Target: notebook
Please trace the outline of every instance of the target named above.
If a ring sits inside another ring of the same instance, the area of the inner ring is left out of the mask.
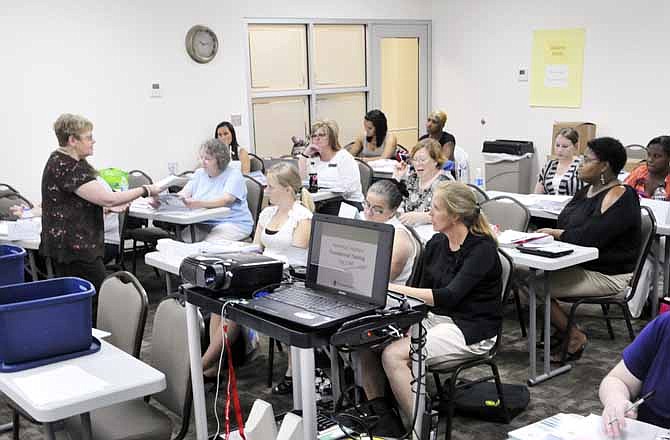
[[[385,306],[389,279],[394,230],[392,225],[320,214],[315,214],[312,219],[312,225],[308,256],[305,286],[298,285],[257,298],[238,306],[311,328],[329,327],[372,312]]]

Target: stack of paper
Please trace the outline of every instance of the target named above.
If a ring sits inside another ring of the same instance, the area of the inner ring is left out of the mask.
[[[389,173],[393,173],[398,162],[392,159],[380,159],[376,160],[367,162],[372,169],[377,172]]]
[[[160,239],[157,244],[157,248],[159,252],[179,257],[184,258],[190,255],[199,254],[218,254],[244,252],[258,252],[261,250],[259,245],[253,243],[224,240],[218,240],[214,243],[205,241],[194,243],[186,243],[177,241],[170,239]]]
[[[158,207],[159,211],[186,211],[190,209],[184,204],[183,198],[175,194],[168,193],[166,194],[160,194],[159,197],[160,206]]]
[[[7,239],[12,240],[30,240],[39,239],[41,231],[41,218],[37,217],[37,218],[22,219],[15,221],[2,222],[2,230],[0,230],[0,235],[6,236]]]
[[[522,244],[535,243],[547,244],[553,242],[553,237],[545,233],[530,233],[511,230],[506,230],[497,236],[500,247],[514,247]]]

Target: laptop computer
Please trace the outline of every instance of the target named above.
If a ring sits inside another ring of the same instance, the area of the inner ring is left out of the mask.
[[[250,301],[238,306],[311,328],[329,327],[373,312],[385,306],[389,279],[394,233],[394,228],[390,225],[315,213],[312,219],[305,286],[296,285]]]

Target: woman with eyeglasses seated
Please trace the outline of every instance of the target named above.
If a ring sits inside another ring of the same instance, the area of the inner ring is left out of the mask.
[[[430,215],[433,228],[440,233],[433,236],[425,246],[417,288],[398,284],[389,284],[389,290],[421,299],[431,308],[423,324],[427,329],[425,349],[427,367],[448,361],[484,355],[494,346],[502,317],[501,297],[502,283],[502,271],[496,239],[470,188],[459,182],[442,182],[435,188]],[[410,338],[406,336],[388,345],[382,353],[383,368],[399,407],[406,420],[411,420],[413,412],[412,374],[410,370]],[[383,393],[383,380],[380,388],[378,370],[366,367],[366,393],[370,399],[380,397]]]
[[[312,126],[311,144],[299,155],[299,167],[301,178],[306,179],[312,166],[316,171],[319,186],[336,193],[341,193],[345,202],[354,206],[360,211],[362,207],[363,197],[358,163],[350,153],[341,147],[338,139],[339,129],[335,121],[317,121]]]
[[[387,179],[383,179],[376,182],[370,186],[366,195],[366,199],[363,203],[365,220],[393,225],[395,230],[391,263],[390,275],[389,279],[395,284],[406,284],[412,272],[417,251],[416,243],[410,231],[398,219],[398,209],[404,197],[402,191],[404,187],[400,188],[396,182]]]
[[[240,146],[238,143],[234,127],[229,121],[223,121],[216,126],[214,138],[221,140],[224,144],[230,147],[231,165],[238,168],[245,175],[250,173],[250,158],[246,149]]]
[[[652,320],[623,352],[622,359],[604,378],[599,387],[599,398],[604,407],[602,414],[602,430],[610,437],[618,437],[625,432],[626,418],[635,419],[664,428],[670,428],[670,401],[667,391],[670,387],[670,373],[668,367],[670,360],[670,313],[665,313]],[[629,411],[632,402],[654,390],[653,395],[645,400],[636,410]]]
[[[625,180],[625,183],[633,187],[638,193],[640,197],[661,200],[670,200],[670,136],[660,136],[652,139],[647,146],[647,156],[646,165],[639,166],[632,171]]]
[[[253,219],[247,203],[247,189],[245,179],[240,170],[229,166],[230,160],[230,150],[220,139],[209,139],[200,146],[200,159],[202,167],[197,169],[189,181],[177,195],[182,198],[185,206],[192,209],[203,208],[229,207],[230,211],[219,218],[212,219],[192,226],[196,228],[196,241],[205,240],[215,242],[219,240],[228,240],[237,241],[249,237],[253,231]],[[191,241],[190,231],[184,230],[181,237],[186,241]],[[150,203],[157,208],[161,203],[156,198]]]
[[[397,137],[392,133],[388,133],[388,126],[386,116],[379,110],[375,109],[367,112],[364,118],[364,126],[365,132],[354,140],[350,150],[351,154],[364,161],[368,161],[380,159],[389,159],[395,156],[397,145]]]
[[[579,178],[578,169],[580,163],[580,159],[577,154],[579,136],[577,131],[571,128],[564,128],[558,134],[555,140],[555,146],[554,150],[557,157],[546,162],[540,173],[534,192],[537,194],[568,195],[573,196],[579,190],[584,187],[585,183]]]
[[[439,183],[452,179],[441,172],[445,160],[441,145],[433,139],[424,139],[416,144],[411,150],[408,162],[398,162],[394,171],[393,177],[399,181],[404,181],[408,195],[401,205],[400,221],[404,224],[413,226],[430,223],[430,217],[431,201],[434,189]]]
[[[618,140],[608,137],[601,137],[590,141],[578,169],[579,176],[586,184],[563,209],[557,220],[557,228],[544,228],[537,231],[547,233],[557,240],[582,246],[598,248],[599,259],[568,268],[548,273],[551,298],[551,323],[563,333],[567,332],[567,362],[577,360],[582,355],[588,338],[577,326],[567,329],[568,318],[559,305],[560,299],[575,296],[603,296],[620,294],[627,287],[636,264],[641,240],[641,219],[639,199],[634,189],[621,183],[617,178],[626,161],[626,151]],[[558,353],[552,357],[552,361],[561,361]]]

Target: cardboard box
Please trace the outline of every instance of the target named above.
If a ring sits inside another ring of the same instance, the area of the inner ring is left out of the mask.
[[[577,155],[582,155],[588,142],[588,141],[596,137],[596,124],[589,122],[555,122],[553,126],[551,141],[552,142],[551,149],[552,155],[554,155],[555,141],[556,137],[561,130],[565,128],[573,128],[578,132],[579,136],[578,150]]]

